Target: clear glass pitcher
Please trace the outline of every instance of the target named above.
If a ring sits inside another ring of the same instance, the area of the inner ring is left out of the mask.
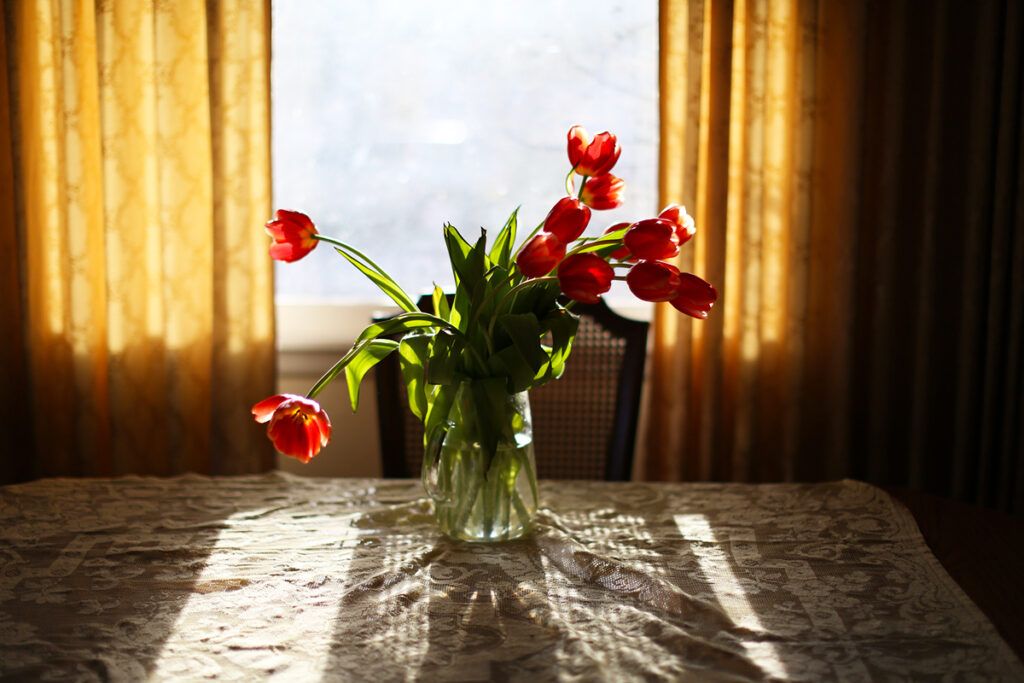
[[[516,539],[529,531],[538,505],[537,483],[528,392],[509,394],[498,400],[491,399],[481,404],[479,394],[475,395],[468,381],[458,387],[446,424],[426,444],[422,475],[425,488],[434,501],[436,518],[442,532],[453,538],[466,541],[485,542]],[[480,431],[482,409],[499,426],[497,446],[493,454],[487,453]]]

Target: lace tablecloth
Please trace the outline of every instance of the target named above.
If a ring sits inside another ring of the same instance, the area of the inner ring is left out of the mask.
[[[48,480],[0,489],[0,677],[53,680],[221,679],[344,680],[671,680],[690,676],[697,680],[1024,680],[1024,667],[927,549],[910,515],[877,488],[855,482],[803,485],[544,483],[538,526],[529,539],[498,545],[471,545],[448,541],[436,532],[419,484],[409,481],[305,479],[277,473],[252,477],[89,480]]]

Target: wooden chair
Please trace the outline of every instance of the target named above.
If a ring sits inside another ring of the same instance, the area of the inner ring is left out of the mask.
[[[573,310],[581,316],[580,325],[566,369],[562,377],[530,391],[530,398],[538,477],[554,479],[602,479],[612,481],[630,480],[645,363],[648,323],[625,318],[612,311],[603,301],[593,305],[576,305]],[[409,410],[396,354],[392,355],[375,367],[383,474],[389,478],[419,477],[422,458],[422,426]],[[421,310],[432,310],[431,297],[423,296],[418,303]]]

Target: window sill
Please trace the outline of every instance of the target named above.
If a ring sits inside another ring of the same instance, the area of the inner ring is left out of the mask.
[[[365,326],[375,317],[397,313],[398,309],[384,302],[348,301],[315,301],[311,302],[279,301],[276,306],[277,318],[277,348],[280,375],[319,375],[351,345]],[[633,319],[651,321],[654,306],[633,300],[620,303],[612,301],[611,305],[618,313]]]

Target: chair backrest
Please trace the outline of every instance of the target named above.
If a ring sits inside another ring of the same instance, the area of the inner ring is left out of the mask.
[[[602,479],[612,481],[630,480],[645,365],[648,323],[624,318],[613,311],[602,301],[592,305],[576,304],[573,309],[580,317],[580,324],[569,361],[562,377],[530,391],[530,399],[538,477],[554,479]],[[383,473],[386,478],[419,477],[423,448],[423,429],[418,420],[411,414],[396,355],[392,354],[375,368]],[[422,310],[432,310],[431,297],[425,296],[417,303]]]

